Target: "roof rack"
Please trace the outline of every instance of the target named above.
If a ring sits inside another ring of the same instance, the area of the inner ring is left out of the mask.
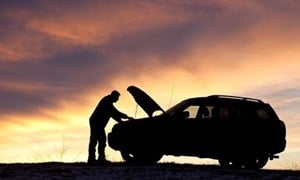
[[[250,101],[254,102],[263,103],[263,101],[258,99],[246,97],[237,96],[225,95],[212,95],[207,97],[218,98],[234,99],[241,100]]]

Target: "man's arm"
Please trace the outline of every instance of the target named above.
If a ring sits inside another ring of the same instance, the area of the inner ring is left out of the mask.
[[[112,107],[112,115],[111,115],[113,119],[114,119],[118,122],[119,122],[123,121],[120,119],[129,119],[129,117],[125,114],[119,111],[113,106]]]

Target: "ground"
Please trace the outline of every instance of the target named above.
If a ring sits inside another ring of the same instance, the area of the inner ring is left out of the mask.
[[[0,179],[97,179],[171,179],[300,179],[300,171],[286,170],[256,170],[234,169],[225,169],[215,165],[198,165],[184,164],[164,163],[160,163],[152,165],[130,165],[123,163],[114,163],[98,166],[89,166],[84,163],[72,163],[46,162],[48,163],[20,164],[0,164]]]

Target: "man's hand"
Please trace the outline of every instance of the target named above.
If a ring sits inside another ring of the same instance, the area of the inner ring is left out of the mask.
[[[127,119],[130,121],[134,120],[134,118],[133,117],[129,117],[128,115]]]
[[[129,121],[134,120],[134,118],[126,115],[127,116],[123,117],[123,119],[127,119]],[[121,121],[124,122],[124,120]]]
[[[134,119],[134,118],[131,117],[126,115],[127,116],[126,119],[128,119],[130,121]]]

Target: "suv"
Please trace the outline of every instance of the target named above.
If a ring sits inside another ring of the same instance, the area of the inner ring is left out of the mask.
[[[163,155],[188,156],[195,156],[201,158],[210,158],[218,160],[222,167],[235,167],[259,169],[263,167],[269,159],[278,158],[276,154],[284,151],[286,144],[286,129],[284,124],[278,117],[270,105],[260,100],[251,98],[222,95],[214,95],[206,97],[197,97],[184,100],[165,112],[156,102],[140,89],[134,86],[130,86],[127,90],[131,93],[135,100],[147,114],[149,117],[119,123],[114,126],[108,136],[108,144],[114,149],[120,151],[123,158],[126,162],[154,163],[160,160]],[[161,114],[154,116],[156,111],[161,111]]]

